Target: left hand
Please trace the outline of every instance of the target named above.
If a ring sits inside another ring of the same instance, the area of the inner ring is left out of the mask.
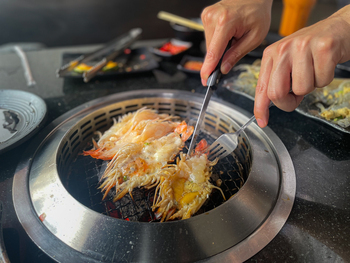
[[[323,87],[329,84],[334,78],[334,70],[337,64],[344,62],[350,59],[350,22],[350,5],[345,9],[336,13],[330,17],[311,26],[300,30],[271,45],[264,50],[258,82],[256,89],[254,112],[258,123],[261,128],[267,126],[269,115],[269,103],[271,101],[279,108],[285,111],[292,111],[297,108],[305,95],[311,92],[317,87]],[[293,93],[289,93],[291,78]]]

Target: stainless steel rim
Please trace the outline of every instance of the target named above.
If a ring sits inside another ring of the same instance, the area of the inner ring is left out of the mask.
[[[57,178],[57,171],[47,170],[47,166],[35,162],[37,158],[45,157],[48,165],[56,165],[55,156],[48,156],[56,150],[57,144],[53,146],[49,142],[53,133],[67,133],[65,125],[109,104],[139,98],[178,98],[200,104],[203,98],[188,92],[168,90],[148,90],[146,94],[142,91],[135,91],[116,94],[87,103],[65,114],[53,122],[37,136],[26,153],[15,174],[13,189],[13,199],[17,215],[27,233],[40,248],[53,258],[60,262],[87,262],[104,261],[108,262],[131,261],[153,262],[166,260],[170,262],[188,262],[196,260],[202,260],[210,262],[241,262],[251,257],[269,243],[283,226],[289,215],[294,201],[295,191],[295,173],[289,154],[281,141],[268,127],[263,130],[253,124],[247,131],[247,136],[254,141],[253,168],[245,185],[233,198],[214,210],[187,220],[157,224],[127,222],[101,215],[86,208],[70,196]],[[249,119],[234,106],[223,101],[214,99],[209,108],[219,110],[223,115],[234,114],[234,120],[241,124]],[[272,174],[269,183],[262,182],[261,172],[267,169]],[[36,147],[42,140],[43,142],[32,161]],[[41,223],[39,216],[44,214],[48,217]],[[39,183],[47,186],[43,192],[41,187],[36,187]],[[252,201],[248,199],[255,196],[258,200]],[[237,231],[243,226],[244,231]],[[28,184],[32,186],[30,191]]]

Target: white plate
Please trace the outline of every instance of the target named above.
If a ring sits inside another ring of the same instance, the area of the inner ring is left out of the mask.
[[[45,102],[40,97],[28,92],[17,90],[0,90],[0,153],[2,153],[17,146],[27,140],[39,130],[43,122],[46,117],[47,109]]]

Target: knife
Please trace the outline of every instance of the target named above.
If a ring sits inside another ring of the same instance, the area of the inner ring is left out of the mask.
[[[69,71],[80,64],[88,62],[100,57],[105,54],[107,54],[120,47],[120,44],[123,43],[136,35],[140,35],[142,31],[140,28],[136,28],[132,29],[127,33],[120,36],[112,40],[102,47],[94,51],[84,55],[79,56],[79,57],[72,61],[64,65],[59,69],[58,69],[56,73],[57,77],[63,77]]]
[[[196,144],[197,138],[200,132],[201,128],[210,99],[212,95],[217,88],[221,75],[222,75],[220,69],[223,57],[226,52],[231,46],[233,38],[228,42],[228,44],[219,62],[214,70],[209,77],[207,81],[207,90],[199,115],[191,140],[187,156],[190,156],[195,144]]]
[[[115,47],[113,52],[103,58],[92,67],[89,71],[85,72],[84,71],[83,78],[84,82],[87,82],[93,78],[108,62],[113,60],[119,55],[128,47],[139,38],[142,32],[141,28],[137,28],[130,31],[129,32],[126,36],[119,41]]]

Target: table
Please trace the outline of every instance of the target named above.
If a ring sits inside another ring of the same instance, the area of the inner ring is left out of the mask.
[[[350,134],[343,133],[315,120],[310,119],[295,112],[287,113],[275,108],[271,108],[269,126],[279,137],[285,145],[294,163],[297,185],[294,207],[285,225],[277,236],[262,250],[246,262],[335,262],[350,261]],[[44,99],[48,108],[48,116],[46,125],[64,113],[88,101],[114,93],[139,89],[174,89],[187,90],[204,95],[205,89],[201,86],[199,76],[195,75],[190,76],[178,72],[174,61],[162,61],[159,68],[154,72],[148,72],[132,76],[122,76],[115,78],[93,80],[89,83],[85,83],[81,80],[56,79],[55,71],[60,65],[63,52],[86,52],[99,46],[98,45],[47,49],[27,53],[29,63],[37,84],[33,87],[27,87],[20,61],[16,54],[0,54],[0,77],[1,89],[16,89],[31,92]],[[0,155],[0,197],[3,204],[3,218],[4,238],[12,262],[22,262],[21,259],[26,258],[26,262],[51,262],[49,258],[34,245],[24,233],[16,217],[13,207],[11,193],[13,176],[21,154],[30,142],[26,142],[19,146]],[[217,91],[213,96],[236,105],[253,114],[253,102],[246,98],[222,88]],[[139,41],[137,45],[154,45],[155,41]],[[255,58],[245,57],[241,62],[252,62]],[[19,245],[19,239],[26,239],[26,245]],[[159,79],[159,73],[165,74],[169,78]]]

